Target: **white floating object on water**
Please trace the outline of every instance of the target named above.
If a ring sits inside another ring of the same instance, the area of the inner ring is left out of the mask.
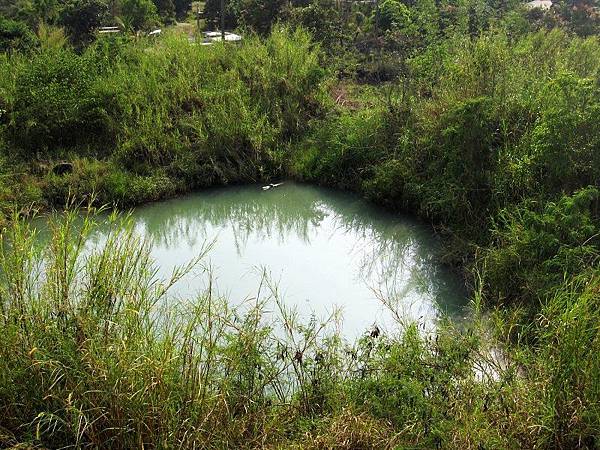
[[[262,187],[263,191],[265,191],[282,186],[285,183],[281,182],[279,183],[271,183],[268,185]]]

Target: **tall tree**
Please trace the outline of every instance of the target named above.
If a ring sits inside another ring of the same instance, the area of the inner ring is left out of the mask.
[[[72,41],[78,44],[88,42],[92,37],[93,30],[104,24],[109,20],[110,14],[110,9],[106,0],[68,0],[60,13],[59,24],[65,27]]]
[[[159,17],[155,4],[150,0],[122,0],[121,5],[121,12],[123,21],[126,27],[135,30],[143,29],[155,25],[159,22]]]
[[[184,19],[191,7],[191,1],[189,0],[174,0],[175,14],[177,19]]]
[[[175,6],[173,0],[153,0],[153,2],[156,7],[157,11],[164,23],[172,23],[175,19]]]

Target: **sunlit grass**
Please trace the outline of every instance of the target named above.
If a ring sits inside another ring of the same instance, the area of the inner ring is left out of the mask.
[[[408,324],[389,334],[367,334],[354,344],[341,340],[334,317],[304,322],[280,300],[277,286],[265,275],[255,297],[235,308],[210,288],[187,299],[169,297],[170,287],[193,268],[210,277],[210,268],[202,265],[209,244],[196,259],[175,270],[167,280],[157,278],[157,264],[150,256],[151,244],[137,236],[127,217],[112,213],[106,241],[91,251],[84,251],[85,240],[93,230],[98,216],[91,212],[73,210],[50,219],[51,239],[41,247],[31,223],[15,217],[3,234],[3,247],[0,253],[1,284],[0,385],[1,439],[4,446],[26,441],[52,448],[66,446],[193,448],[393,448],[401,444],[419,447],[476,448],[479,443],[504,448],[564,445],[593,439],[598,408],[597,360],[593,355],[598,343],[596,325],[598,291],[588,282],[558,292],[543,311],[539,322],[531,325],[540,342],[532,349],[515,344],[509,328],[520,325],[505,314],[495,314],[496,323],[475,313],[470,323],[457,328],[449,324],[440,324],[436,333],[420,333],[416,324]]]

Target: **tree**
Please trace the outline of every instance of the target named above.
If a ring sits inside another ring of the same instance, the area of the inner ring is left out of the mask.
[[[312,37],[323,45],[325,49],[331,50],[345,38],[345,29],[343,19],[340,14],[338,9],[329,1],[321,1],[317,0],[312,2],[305,6],[299,6],[292,8],[288,18],[289,22],[295,26],[301,26],[311,32]]]
[[[168,23],[172,23],[175,18],[175,6],[173,0],[153,0],[153,2],[156,7],[157,11],[161,18],[163,22]]]
[[[227,0],[225,12],[225,27],[230,29],[240,26],[245,26],[260,34],[265,34],[269,32],[273,24],[279,19],[288,3],[288,0]],[[207,0],[205,7],[205,14],[207,22],[211,28],[216,28],[220,27],[221,13],[221,0]]]
[[[151,27],[159,22],[158,13],[155,4],[150,0],[122,0],[121,7],[122,18],[126,27],[135,30]]]
[[[74,43],[83,43],[91,41],[93,30],[108,22],[110,17],[109,6],[106,0],[69,0],[60,13],[59,22],[66,30]]]
[[[47,23],[51,23],[57,17],[58,13],[58,5],[57,0],[33,0],[31,4],[32,12],[38,21],[42,21]]]
[[[176,17],[176,18],[180,19],[184,18],[187,14],[191,7],[191,1],[189,0],[174,0],[175,13]]]
[[[600,29],[600,15],[598,12],[597,1],[593,0],[560,0],[553,8],[558,14],[566,26],[576,33],[581,36],[590,36],[596,34]]]
[[[240,11],[241,23],[260,34],[267,34],[279,18],[287,5],[288,0],[242,0]]]
[[[36,43],[36,37],[30,30],[25,23],[4,18],[0,15],[0,52],[5,52],[14,50],[21,51],[25,51],[33,48]]]
[[[410,22],[410,11],[408,7],[402,3],[396,0],[386,0],[380,5],[379,18],[379,26],[386,31],[395,28],[401,28]]]
[[[221,0],[207,0],[204,9],[205,18],[209,28],[214,29],[220,28],[221,18]],[[240,22],[240,8],[241,0],[226,0],[225,7],[225,27],[229,29],[236,28]]]

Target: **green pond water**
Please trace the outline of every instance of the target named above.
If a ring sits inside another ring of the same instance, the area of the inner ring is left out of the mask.
[[[233,304],[241,304],[256,297],[265,272],[285,304],[296,308],[301,317],[324,318],[339,308],[342,318],[342,333],[349,338],[354,338],[375,326],[392,331],[399,320],[417,320],[423,328],[432,327],[443,314],[459,318],[466,301],[466,291],[459,278],[439,263],[439,243],[430,228],[408,217],[390,214],[354,195],[308,185],[286,182],[282,186],[266,191],[259,184],[213,189],[137,208],[132,214],[136,232],[149,239],[160,277],[168,278],[174,268],[196,257],[207,242],[214,240],[214,246],[202,264],[211,268],[213,292],[228,299]],[[174,286],[171,298],[190,299],[207,288],[211,278],[206,270],[193,270]],[[101,245],[104,231],[101,226],[90,239],[89,247]],[[261,296],[268,295],[263,284]]]

